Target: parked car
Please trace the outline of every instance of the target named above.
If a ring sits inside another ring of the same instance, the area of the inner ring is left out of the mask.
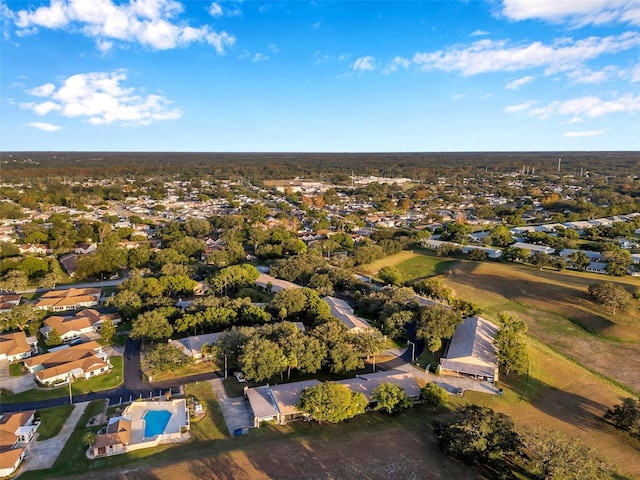
[[[70,346],[75,346],[83,343],[83,340],[80,338],[78,338],[69,343]]]

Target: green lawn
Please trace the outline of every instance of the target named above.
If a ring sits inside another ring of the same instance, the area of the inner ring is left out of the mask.
[[[63,406],[54,407],[38,410],[38,414],[42,423],[38,429],[39,434],[38,439],[40,441],[55,437],[57,435],[67,419],[74,409],[76,407],[72,405],[61,405]]]
[[[366,265],[362,266],[362,270],[366,273],[371,274],[375,274],[382,268],[386,266],[394,266],[401,272],[403,281],[410,281],[420,278],[429,277],[440,274],[449,270],[458,261],[449,259],[445,259],[414,250],[410,251],[405,251],[389,256]]]
[[[203,361],[189,366],[165,372],[155,371],[150,372],[154,382],[156,382],[193,375],[212,372],[218,369],[215,364]],[[148,377],[149,373],[144,372]]]
[[[22,362],[19,362],[15,363],[9,364],[9,368],[10,376],[17,377],[22,376],[25,372]]]
[[[115,356],[110,358],[113,368],[108,374],[102,375],[86,380],[77,380],[72,385],[72,393],[75,394],[87,393],[115,388],[123,382],[123,358],[119,356]],[[3,403],[17,403],[37,401],[63,397],[68,396],[68,385],[56,388],[36,388],[18,394],[14,394],[8,390],[0,389],[0,398]]]
[[[229,434],[221,411],[211,384],[208,382],[199,382],[185,385],[185,395],[195,397],[204,406],[206,413],[205,417],[200,419],[196,422],[192,422],[191,427],[191,434],[194,439],[199,440],[214,440],[223,439],[229,436]]]

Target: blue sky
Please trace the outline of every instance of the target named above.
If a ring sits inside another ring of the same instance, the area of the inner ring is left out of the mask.
[[[2,39],[0,87],[1,150],[275,152],[504,151],[531,150],[640,150],[640,0],[552,0],[414,1],[282,1],[92,0],[0,1]]]

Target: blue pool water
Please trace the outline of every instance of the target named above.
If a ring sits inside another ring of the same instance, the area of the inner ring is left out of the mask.
[[[152,437],[159,434],[163,434],[166,427],[172,414],[169,410],[149,410],[144,414],[143,418],[145,421],[144,436],[145,438]]]

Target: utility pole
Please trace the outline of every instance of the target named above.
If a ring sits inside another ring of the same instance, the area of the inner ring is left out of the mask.
[[[72,389],[71,384],[72,380],[72,376],[71,372],[69,372],[68,377],[69,395],[70,406],[71,405],[73,405],[72,394]]]

